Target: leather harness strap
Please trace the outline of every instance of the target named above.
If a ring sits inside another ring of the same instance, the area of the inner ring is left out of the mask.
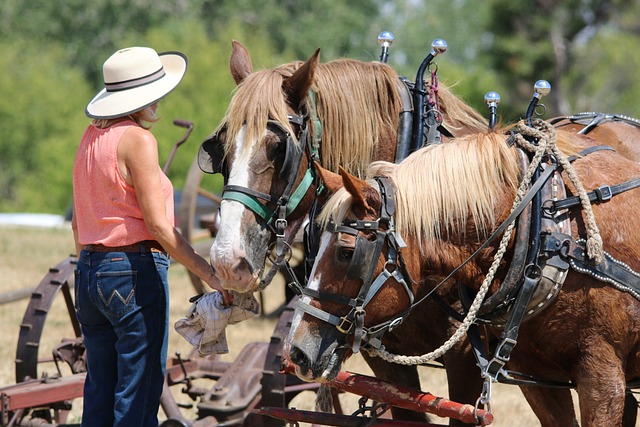
[[[591,203],[600,203],[608,201],[614,196],[623,192],[640,187],[640,178],[635,178],[630,180],[629,180],[622,183],[610,186],[606,185],[600,187],[586,194],[587,195]],[[579,196],[572,196],[562,200],[553,201],[550,207],[552,211],[556,211],[570,208],[581,204]]]

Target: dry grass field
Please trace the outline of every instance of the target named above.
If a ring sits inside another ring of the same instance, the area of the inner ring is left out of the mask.
[[[73,252],[72,233],[68,227],[50,229],[7,226],[0,226],[0,294],[18,290],[34,288],[42,279],[50,267],[54,267]],[[14,364],[19,328],[28,300],[22,300],[0,305],[0,323],[3,327],[0,345],[0,387],[15,383]],[[491,403],[495,421],[492,425],[497,427],[516,426],[533,426],[540,425],[515,386],[495,385]],[[257,341],[269,341],[277,320],[260,317],[227,328],[227,336],[230,352],[221,359],[231,361],[247,343]],[[188,299],[195,293],[184,268],[174,263],[170,269],[171,315],[172,324],[185,313],[189,306]],[[61,296],[54,302],[52,312],[48,315],[41,345],[41,355],[58,343],[64,337],[71,337],[72,333]],[[439,396],[447,396],[444,373],[441,369],[421,368],[421,376],[424,390]],[[281,283],[273,283],[265,293],[265,312],[270,312],[283,302]],[[187,355],[191,349],[189,344],[176,333],[170,333],[169,354],[173,355],[177,351]],[[358,354],[348,362],[346,369],[355,372],[371,374]],[[299,394],[291,405],[301,409],[312,409],[313,396]],[[357,397],[344,394],[341,399],[345,412],[353,412],[357,407]],[[79,399],[74,401],[71,422],[77,422],[80,413],[81,403]],[[445,424],[446,420],[435,418],[434,422]],[[184,396],[176,396],[177,401],[185,401]],[[165,416],[160,412],[160,420]]]

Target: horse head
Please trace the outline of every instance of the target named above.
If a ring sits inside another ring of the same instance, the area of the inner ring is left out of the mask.
[[[223,121],[211,138],[204,142],[202,147],[211,163],[210,172],[223,172],[225,182],[220,209],[220,227],[210,251],[211,263],[225,288],[245,292],[257,289],[265,266],[266,254],[278,235],[282,239],[284,234],[295,235],[295,224],[299,227],[302,218],[309,208],[314,192],[307,190],[314,185],[309,168],[309,152],[306,146],[312,126],[307,100],[319,59],[319,49],[304,63],[287,64],[272,70],[253,71],[251,59],[247,50],[241,43],[234,41],[230,62],[231,73],[238,86]],[[284,251],[288,250],[284,242]]]
[[[394,228],[393,215],[384,199],[393,196],[393,188],[388,181],[362,181],[341,168],[339,176],[317,166],[326,188],[334,194],[327,202],[320,217],[324,229],[308,285],[300,298],[284,351],[300,378],[307,381],[328,381],[336,376],[345,360],[363,344],[379,346],[382,334],[400,324],[413,300],[414,289],[404,280],[405,265],[396,258],[402,243]],[[330,212],[341,212],[334,216]]]

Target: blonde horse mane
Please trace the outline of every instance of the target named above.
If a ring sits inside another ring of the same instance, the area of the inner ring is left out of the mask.
[[[487,131],[477,134],[470,134],[441,144],[431,145],[416,151],[399,164],[381,161],[373,162],[368,171],[370,185],[375,185],[370,177],[383,176],[390,177],[396,187],[395,196],[396,211],[395,218],[396,228],[401,234],[418,236],[422,250],[426,250],[435,240],[466,232],[469,219],[475,224],[477,237],[486,237],[496,226],[495,210],[497,202],[505,191],[517,191],[522,173],[516,149],[507,143],[507,127],[491,132]],[[345,188],[341,188],[326,202],[317,220],[324,229],[329,221],[339,223],[352,214],[353,197]],[[574,134],[557,131],[557,145],[565,155],[575,155],[580,150],[579,143]]]
[[[485,132],[461,137],[442,144],[428,146],[413,153],[399,164],[384,162],[374,162],[369,169],[369,176],[389,176],[396,186],[396,227],[403,236],[409,234],[420,236],[421,248],[425,249],[444,234],[449,235],[465,230],[469,219],[474,221],[479,236],[485,235],[494,228],[495,220],[494,213],[495,203],[507,188],[515,189],[519,182],[520,170],[516,151],[507,145],[503,134]],[[330,220],[340,223],[351,213],[352,197],[343,187],[335,193],[324,206],[318,220],[323,227]]]
[[[453,132],[468,128],[467,133],[477,133],[484,132],[488,127],[488,120],[471,106],[465,103],[459,98],[451,92],[451,90],[440,82],[438,85],[438,93],[440,100],[440,105],[442,113],[445,117],[443,123],[446,128]]]
[[[374,62],[364,62],[348,59],[341,59],[318,65],[312,87],[315,94],[317,114],[322,125],[320,156],[322,166],[335,172],[340,164],[356,176],[364,177],[380,142],[380,136],[392,130],[395,139],[398,118],[402,107],[397,86],[398,76],[393,69],[385,64]],[[219,128],[226,127],[228,134],[227,141],[232,142],[243,126],[247,125],[245,139],[249,141],[257,140],[266,127],[268,118],[278,121],[294,134],[287,118],[287,108],[282,87],[283,81],[294,73],[303,63],[298,61],[272,68],[251,73],[236,89],[225,116]],[[314,123],[310,119],[310,131],[315,139]]]

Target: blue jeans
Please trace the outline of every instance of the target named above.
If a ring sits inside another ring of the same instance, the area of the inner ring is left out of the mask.
[[[166,255],[156,252],[131,253],[119,252],[98,253],[82,250],[75,273],[75,303],[77,315],[82,329],[86,351],[88,371],[84,387],[84,401],[82,426],[101,427],[158,427],[157,414],[164,382],[167,356],[169,303],[168,286],[168,273],[169,261]]]

